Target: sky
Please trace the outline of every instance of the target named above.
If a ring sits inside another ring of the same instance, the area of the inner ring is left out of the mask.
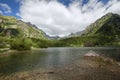
[[[9,16],[13,16],[26,22],[31,22],[31,23],[36,25],[37,27],[41,29],[47,34],[51,36],[65,36],[71,34],[69,33],[73,33],[84,30],[87,26],[94,22],[101,17],[106,14],[110,12],[115,13],[120,15],[120,0],[0,0],[0,14],[6,15]]]

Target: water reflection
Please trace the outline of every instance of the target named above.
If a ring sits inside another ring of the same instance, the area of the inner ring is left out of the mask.
[[[90,47],[92,48],[85,47],[87,48],[50,48],[42,50],[27,51],[19,52],[13,54],[9,56],[0,56],[0,73],[3,74],[8,74],[20,71],[30,70],[42,67],[43,68],[58,66],[62,66],[69,65],[73,63],[74,63],[74,61],[83,59],[83,55],[87,53],[88,51],[93,50],[97,53],[103,55],[103,56],[107,56],[112,58],[116,60],[120,60],[120,50],[119,48],[115,49],[117,48],[101,48],[103,47],[98,48]]]

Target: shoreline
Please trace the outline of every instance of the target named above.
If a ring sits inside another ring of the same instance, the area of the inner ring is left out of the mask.
[[[20,50],[22,51],[16,50],[12,50],[8,48],[6,48],[6,50],[2,48],[3,49],[0,49],[1,50],[5,50],[5,51],[0,52],[0,56],[6,55],[10,55],[16,52],[29,51],[37,50],[41,50],[42,48],[31,48],[31,50]],[[44,49],[45,48],[43,48],[43,49]]]
[[[79,59],[74,61],[74,62],[69,65],[61,66],[50,66],[46,68],[44,67],[34,67],[30,69],[26,70],[22,70],[13,72],[8,74],[0,74],[0,80],[112,80],[112,79],[116,80],[120,80],[120,65],[117,64],[116,61],[112,60],[111,58],[105,57],[101,55],[98,56],[97,54],[92,51],[87,52],[91,54],[84,55],[86,56],[83,55],[82,57],[84,58],[81,60]],[[5,55],[8,54],[6,55],[17,54],[17,53],[20,54],[17,52],[22,52],[15,50],[9,50],[9,51],[4,53]],[[33,48],[35,49],[31,49],[31,51],[42,50],[39,48]],[[28,51],[27,49],[26,52]],[[31,66],[30,64],[29,66]]]
[[[24,71],[16,72],[6,76],[0,76],[0,80],[110,80],[114,79],[115,80],[119,80],[120,78],[119,73],[120,75],[120,67],[116,65],[109,65],[105,63],[105,65],[99,66],[99,62],[98,61],[88,60],[84,59],[83,61],[79,61],[79,60],[74,62],[74,64],[69,65],[62,67],[56,67],[44,68],[40,68],[27,71]]]
[[[0,52],[0,56],[6,55],[10,55],[15,52],[17,52],[17,50],[6,50],[8,51]]]

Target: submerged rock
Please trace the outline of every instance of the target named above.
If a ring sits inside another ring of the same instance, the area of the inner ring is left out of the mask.
[[[95,53],[95,52],[91,50],[92,51],[89,51],[86,55],[85,53],[84,57],[100,57],[100,55]]]
[[[117,61],[109,57],[103,56],[98,54],[94,51],[90,50],[92,51],[90,51],[84,55],[85,59],[94,60],[92,61],[98,62],[99,66],[108,65],[116,65],[120,66],[120,63],[117,63]]]

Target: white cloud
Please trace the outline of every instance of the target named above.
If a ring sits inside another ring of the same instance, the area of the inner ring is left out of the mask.
[[[72,3],[67,7],[61,3],[56,0],[22,0],[22,3],[20,7],[20,13],[16,13],[25,21],[30,22],[37,25],[39,28],[44,30],[47,34],[52,35],[57,35],[62,36],[70,34],[71,32],[75,32],[80,31],[86,28],[86,26],[93,22],[102,16],[109,12],[117,13],[120,14],[120,1],[118,0],[108,0],[110,1],[106,4],[103,3],[103,2],[96,0],[88,0],[90,1],[86,4],[82,6],[81,4],[82,0],[72,0]]]
[[[0,3],[0,8],[1,6],[0,10],[1,8],[0,12],[3,14],[4,13],[11,13],[12,12],[10,7],[6,4],[4,3]]]

